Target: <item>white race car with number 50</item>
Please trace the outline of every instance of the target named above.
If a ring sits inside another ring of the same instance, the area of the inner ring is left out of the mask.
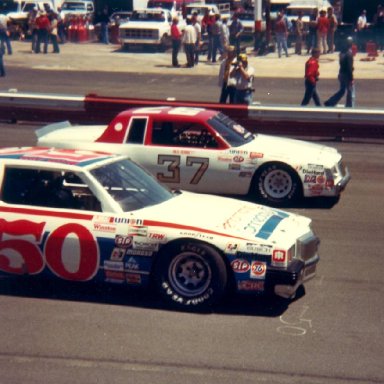
[[[317,196],[338,197],[350,179],[349,171],[344,167],[341,156],[336,149],[322,145],[295,140],[264,135],[255,135],[220,112],[196,108],[178,107],[152,107],[132,109],[120,113],[108,126],[73,126],[68,122],[53,124],[37,130],[38,144],[67,148],[100,150],[127,155],[150,171],[161,182],[173,188],[205,193],[241,195],[251,194],[261,202],[276,205],[282,205],[301,197],[312,197]]]
[[[215,304],[230,287],[238,292],[259,294],[270,291],[287,298],[293,296],[300,285],[314,276],[318,259],[318,239],[313,232],[308,218],[259,205],[221,197],[183,192],[171,192],[140,167],[125,157],[87,151],[37,148],[0,148],[0,273],[29,276],[40,275],[77,282],[99,281],[124,285],[144,286],[152,281],[166,301],[180,308],[202,309]]]

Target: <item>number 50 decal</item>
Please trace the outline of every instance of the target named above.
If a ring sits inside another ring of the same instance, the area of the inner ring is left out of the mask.
[[[38,274],[43,270],[46,264],[51,271],[60,278],[76,281],[85,281],[90,279],[96,274],[99,264],[98,247],[97,249],[96,240],[87,228],[79,224],[73,223],[62,225],[49,234],[45,244],[45,260],[42,252],[39,246],[43,237],[45,222],[37,223],[27,220],[18,220],[10,222],[0,218],[0,270],[6,272],[14,274]],[[4,240],[4,235],[8,235],[9,239]],[[77,268],[72,268],[74,264]]]
[[[167,183],[180,183],[180,156],[172,155],[158,155],[158,164],[163,165],[169,163],[168,168],[169,175],[162,173],[157,173],[157,178],[160,182]],[[189,184],[198,184],[209,166],[209,158],[195,157],[191,156],[187,156],[186,161],[186,166],[189,167],[193,166],[195,164],[200,164],[196,172],[193,176],[189,182]]]

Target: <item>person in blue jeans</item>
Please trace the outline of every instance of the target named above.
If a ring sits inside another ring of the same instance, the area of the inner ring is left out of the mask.
[[[339,72],[338,76],[339,84],[339,90],[327,100],[324,103],[325,106],[335,106],[346,93],[346,100],[345,107],[353,107],[354,105],[355,92],[353,72],[354,71],[353,62],[352,44],[353,42],[352,38],[348,38],[346,43],[341,50],[339,57]]]

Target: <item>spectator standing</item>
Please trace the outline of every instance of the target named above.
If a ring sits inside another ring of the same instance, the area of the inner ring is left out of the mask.
[[[178,17],[174,17],[172,21],[171,30],[172,50],[172,66],[175,67],[180,67],[178,60],[178,54],[180,50],[181,44],[182,34],[178,25],[179,21]]]
[[[217,52],[218,50],[221,56],[223,54],[223,50],[221,46],[221,39],[222,23],[220,19],[220,14],[215,14],[215,21],[212,27],[213,48],[212,49],[212,62],[215,63],[216,59]]]
[[[316,48],[312,48],[311,57],[307,61],[305,65],[305,93],[303,99],[301,103],[302,106],[308,105],[308,104],[312,98],[316,106],[321,106],[320,99],[317,90],[317,83],[319,79],[319,64],[318,60],[320,56],[320,49]]]
[[[302,53],[302,45],[304,33],[304,24],[302,18],[302,13],[303,12],[299,11],[298,17],[295,22],[295,32],[296,36],[295,51],[296,54],[301,55]]]
[[[50,39],[52,43],[53,47],[53,53],[60,53],[59,47],[58,44],[58,20],[57,15],[56,13],[52,11],[49,16],[50,22],[51,23],[50,30]]]
[[[356,40],[359,50],[364,50],[365,35],[367,27],[367,23],[366,10],[363,10],[358,18],[356,25]]]
[[[202,21],[202,26],[201,24],[202,29],[202,33],[206,33],[207,35],[207,60],[210,61],[212,57],[213,40],[212,33],[212,26],[214,22],[214,17],[215,16],[210,13],[209,9],[206,9]]]
[[[241,22],[238,17],[238,14],[235,12],[232,17],[232,21],[229,27],[229,40],[231,45],[235,46],[237,56],[238,55],[240,54],[240,46],[241,36],[244,30],[244,28]]]
[[[1,41],[0,46],[0,77],[5,77],[5,73],[4,60],[3,58],[5,53],[5,48],[3,43]]]
[[[279,59],[281,57],[282,49],[284,50],[286,57],[288,57],[288,50],[287,43],[288,29],[287,24],[284,18],[282,13],[280,12],[277,17],[275,24],[275,33],[277,45],[278,55]]]
[[[377,13],[375,14],[373,22],[376,35],[377,48],[382,51],[384,50],[384,7],[380,4],[377,9]]]
[[[306,42],[307,50],[307,54],[309,54],[313,48],[317,47],[317,22],[318,12],[317,8],[315,9],[314,9],[312,14],[311,14],[308,28],[308,32]]]
[[[346,44],[342,48],[339,57],[339,73],[338,78],[340,86],[339,90],[324,103],[325,106],[335,106],[344,95],[347,92],[345,107],[354,107],[354,99],[355,95],[353,71],[354,71],[353,63],[352,42],[352,38],[348,38]]]
[[[195,29],[192,24],[192,20],[188,18],[186,22],[187,24],[184,31],[182,39],[184,46],[184,50],[186,55],[187,63],[187,67],[193,67],[194,65],[194,53],[196,41],[196,33]]]
[[[28,19],[28,29],[31,36],[31,47],[32,53],[36,52],[37,43],[38,39],[38,28],[36,24],[37,12],[37,8],[35,7],[29,12]]]
[[[108,33],[109,21],[108,8],[106,7],[104,7],[98,21],[100,22],[101,39],[101,43],[107,44],[108,46],[109,42],[109,31]]]
[[[198,16],[197,12],[194,12],[192,16],[192,24],[195,29],[196,35],[195,53],[194,57],[194,61],[195,65],[198,65],[199,61],[200,46],[201,46],[202,31],[201,26],[198,20]]]
[[[248,59],[246,54],[240,54],[236,63],[230,73],[230,77],[234,77],[236,81],[236,85],[235,98],[234,102],[237,104],[246,104],[250,105],[253,100],[253,94],[254,90],[253,88],[254,70],[252,66],[248,66]]]
[[[335,49],[334,38],[338,25],[337,17],[334,13],[334,11],[333,7],[328,7],[327,11],[327,15],[329,22],[329,26],[327,35],[328,53],[333,53]]]
[[[61,44],[65,44],[66,42],[66,23],[65,18],[61,16],[61,9],[59,6],[57,15],[58,25],[58,37],[59,41]]]
[[[222,21],[221,28],[221,32],[220,37],[221,41],[221,45],[223,49],[224,54],[230,44],[229,40],[229,36],[228,19],[226,18],[225,17]]]
[[[219,102],[225,104],[229,97],[229,103],[233,105],[235,98],[236,84],[236,80],[234,76],[230,78],[230,74],[233,65],[236,60],[236,52],[234,46],[228,46],[226,49],[225,57],[222,61],[220,65],[218,84],[221,88],[221,92]]]
[[[317,45],[320,50],[322,50],[322,53],[325,54],[328,52],[327,41],[328,32],[329,28],[329,21],[325,10],[321,10],[320,15],[317,20]]]
[[[46,54],[48,50],[49,34],[50,26],[50,22],[48,17],[46,11],[42,11],[38,16],[36,19],[36,24],[38,31],[38,39],[37,41],[35,53],[40,53],[41,49],[41,45],[43,42],[43,52]]]
[[[12,48],[11,44],[10,37],[9,38],[10,33],[8,29],[9,20],[8,16],[4,14],[0,14],[0,41],[2,45],[6,44],[8,56],[12,54]]]

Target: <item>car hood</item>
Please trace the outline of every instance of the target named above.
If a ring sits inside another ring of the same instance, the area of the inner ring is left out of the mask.
[[[332,166],[342,157],[335,148],[319,144],[281,137],[279,137],[257,134],[254,140],[243,147],[252,152],[256,152],[264,158],[271,158],[289,163],[303,164],[302,163],[320,164]]]
[[[272,242],[275,238],[289,235],[291,239],[293,234],[302,233],[303,227],[307,230],[311,220],[306,217],[260,205],[229,198],[220,197],[211,195],[203,195],[183,191],[180,195],[155,206],[145,208],[136,212],[149,220],[155,225],[178,229],[186,234],[195,231],[211,235],[219,235],[227,237],[234,237],[251,241],[262,240],[266,242]]]

